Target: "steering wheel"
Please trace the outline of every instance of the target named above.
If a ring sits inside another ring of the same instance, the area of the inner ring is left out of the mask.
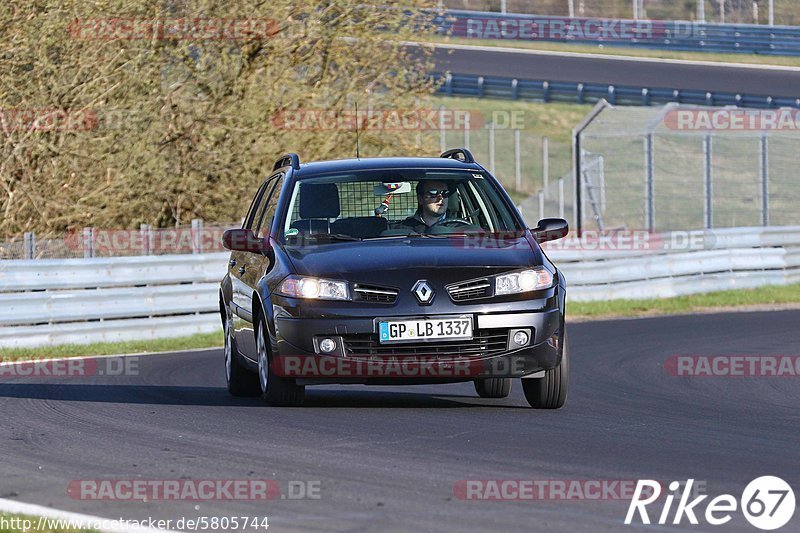
[[[437,224],[441,226],[447,226],[455,224],[473,226],[474,224],[462,218],[450,218],[442,221]]]

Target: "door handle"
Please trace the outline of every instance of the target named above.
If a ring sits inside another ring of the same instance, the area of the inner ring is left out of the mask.
[[[246,270],[244,265],[239,268],[239,273],[242,274],[244,274]]]
[[[229,262],[230,267],[234,267],[236,265],[236,261],[235,259],[231,259]]]

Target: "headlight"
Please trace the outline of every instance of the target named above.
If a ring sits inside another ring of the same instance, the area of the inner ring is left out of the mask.
[[[521,293],[550,288],[553,284],[553,274],[544,267],[536,267],[532,269],[511,273],[497,276],[495,279],[495,295],[499,296],[503,295]]]
[[[280,295],[297,298],[328,300],[350,300],[347,282],[309,277],[290,276],[283,280],[277,290]]]

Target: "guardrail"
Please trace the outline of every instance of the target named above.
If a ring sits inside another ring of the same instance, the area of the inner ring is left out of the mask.
[[[640,106],[661,105],[674,102],[678,103],[713,106],[734,106],[750,108],[770,109],[784,107],[800,108],[800,98],[776,98],[765,95],[754,95],[659,88],[565,82],[456,74],[436,74],[431,75],[436,82],[441,82],[438,92],[448,96],[466,96],[470,97],[589,104],[604,99],[613,105],[633,105]]]
[[[540,41],[651,48],[681,51],[763,54],[796,56],[800,55],[800,27],[790,26],[768,26],[748,24],[720,24],[677,21],[584,18],[510,14],[456,10],[449,10],[442,14],[436,14],[433,19],[438,32],[456,37],[528,41]]]
[[[22,260],[0,261],[0,347],[18,347],[173,337],[218,330],[221,326],[218,311],[218,283],[226,269],[227,252],[174,256],[147,256],[53,260]],[[728,289],[800,282],[800,227],[741,228],[691,232],[692,251],[668,246],[643,249],[596,249],[568,240],[545,244],[548,256],[558,264],[567,278],[570,301],[659,298]],[[656,243],[669,242],[669,235],[653,234]]]
[[[218,306],[218,285],[226,270],[227,252],[186,255],[143,256],[78,259],[0,260],[0,347],[24,347],[165,338],[217,331],[220,326]]]

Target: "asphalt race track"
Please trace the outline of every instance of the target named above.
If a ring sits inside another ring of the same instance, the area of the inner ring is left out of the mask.
[[[765,69],[697,64],[676,63],[645,59],[637,60],[575,56],[538,52],[534,54],[503,51],[453,48],[439,45],[434,52],[435,70],[442,73],[448,71],[459,74],[493,76],[525,79],[622,85],[642,87],[736,93],[764,96],[800,98],[800,70],[775,68]]]
[[[670,317],[571,324],[571,392],[565,409],[546,413],[528,409],[517,382],[507,400],[480,400],[469,384],[386,388],[361,386],[309,388],[308,408],[267,408],[256,399],[234,399],[225,392],[221,350],[141,357],[139,376],[79,378],[4,378],[0,387],[2,475],[0,497],[112,518],[171,518],[209,516],[268,516],[272,530],[402,531],[621,531],[642,529],[622,525],[628,501],[466,501],[454,496],[454,483],[466,479],[613,480],[704,480],[710,497],[728,492],[738,498],[747,482],[762,475],[779,475],[797,489],[800,485],[798,446],[800,439],[800,378],[690,378],[669,376],[662,364],[672,354],[798,354],[800,311]],[[131,502],[82,500],[69,497],[65,489],[72,479],[277,479],[283,488],[290,480],[320,480],[319,500]],[[707,525],[650,526],[649,531],[755,531],[738,511],[724,528]],[[782,531],[800,531],[797,515]]]

